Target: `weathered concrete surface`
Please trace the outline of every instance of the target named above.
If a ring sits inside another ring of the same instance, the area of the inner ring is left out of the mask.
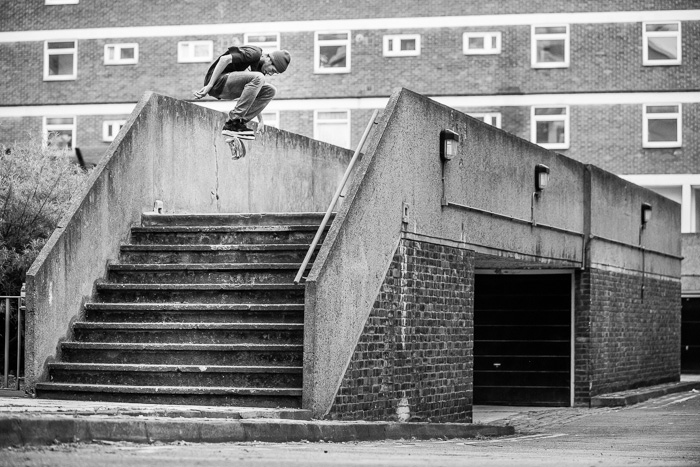
[[[350,151],[272,128],[256,141],[248,144],[248,157],[232,162],[229,149],[220,132],[225,115],[206,108],[149,92],[140,101],[126,124],[91,177],[86,190],[61,221],[27,275],[27,306],[26,378],[29,389],[42,378],[47,364],[56,358],[58,342],[66,339],[72,321],[78,318],[83,304],[92,294],[95,280],[104,277],[107,262],[117,258],[119,244],[127,239],[130,227],[137,224],[142,212],[151,211],[155,200],[163,200],[165,212],[190,213],[304,212],[325,210],[352,155]]]
[[[656,216],[644,233],[644,248],[658,250],[663,261],[653,271],[675,277],[679,276],[679,229],[680,207],[649,191],[633,186],[594,167],[587,166],[496,129],[427,98],[403,89],[394,93],[370,137],[364,157],[307,280],[305,327],[304,406],[318,416],[327,414],[403,231],[425,240],[442,241],[494,257],[518,259],[531,267],[580,268],[590,264],[590,257],[616,267],[642,269],[629,255],[637,257],[641,202],[651,202]],[[443,189],[443,171],[439,153],[440,130],[448,128],[462,135],[457,156],[445,164]],[[550,183],[543,195],[533,198],[535,165],[546,164],[551,170]],[[592,232],[624,243],[609,249],[608,242],[584,242]],[[407,222],[402,224],[403,204],[409,205]],[[621,203],[616,197],[624,193]]]
[[[682,254],[683,258],[682,265],[682,292],[685,294],[696,294],[700,293],[700,234],[696,233],[688,233],[682,235]]]

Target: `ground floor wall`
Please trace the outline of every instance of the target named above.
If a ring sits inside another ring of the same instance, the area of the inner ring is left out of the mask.
[[[680,280],[646,275],[636,272],[616,272],[593,268],[576,273],[575,300],[575,403],[580,404],[589,404],[591,396],[666,382],[680,380],[680,357],[681,291]]]
[[[473,309],[474,253],[468,250],[419,241],[401,239],[384,281],[337,393],[328,417],[335,419],[348,419],[450,422],[470,422],[472,418],[473,382]]]

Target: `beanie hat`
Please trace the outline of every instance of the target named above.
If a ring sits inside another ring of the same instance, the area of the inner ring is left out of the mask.
[[[278,73],[283,73],[287,68],[290,61],[290,55],[288,51],[284,50],[277,50],[269,53],[272,63],[275,67]]]

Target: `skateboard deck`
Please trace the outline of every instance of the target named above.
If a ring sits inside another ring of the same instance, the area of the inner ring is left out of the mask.
[[[229,147],[231,151],[231,156],[233,160],[236,160],[245,157],[246,153],[246,147],[243,142],[239,137],[235,136],[225,136],[225,140]]]

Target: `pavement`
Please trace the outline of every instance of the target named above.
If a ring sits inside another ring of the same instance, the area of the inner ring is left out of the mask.
[[[589,408],[562,408],[491,406],[474,406],[473,423],[412,423],[312,420],[310,412],[298,409],[276,409],[233,407],[215,407],[70,401],[14,397],[7,397],[0,393],[0,447],[28,445],[46,445],[63,442],[86,442],[90,441],[151,443],[180,441],[203,443],[242,442],[258,441],[265,442],[327,442],[372,441],[406,439],[450,439],[499,437],[513,435],[518,431],[548,424],[555,419],[559,421],[582,416]],[[684,376],[680,382],[597,396],[591,401],[591,407],[623,407],[665,395],[686,391],[700,390],[700,375]]]

